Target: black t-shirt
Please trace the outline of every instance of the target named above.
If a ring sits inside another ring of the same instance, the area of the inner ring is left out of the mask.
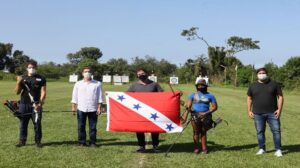
[[[132,84],[127,91],[130,92],[163,92],[163,90],[160,85],[155,82],[151,81],[152,80],[147,80],[145,85],[142,84],[138,81]]]
[[[22,91],[21,96],[21,103],[25,103],[28,104],[32,103],[28,93],[28,89],[26,88],[25,84],[27,85],[30,91],[30,94],[33,96],[34,102],[39,102],[39,101],[41,94],[41,88],[42,86],[46,86],[46,79],[40,75],[38,74],[36,74],[32,76],[24,75],[22,80],[21,83],[21,87]]]
[[[274,112],[278,109],[277,104],[277,98],[279,95],[282,96],[282,91],[280,85],[275,81],[269,80],[268,82],[264,83],[256,82],[252,83],[248,89],[247,95],[251,97],[252,99],[252,109],[253,113],[259,114],[264,113]]]

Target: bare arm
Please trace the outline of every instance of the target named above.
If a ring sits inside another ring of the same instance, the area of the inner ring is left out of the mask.
[[[102,111],[101,110],[101,103],[98,103],[97,114],[97,115],[101,115]]]
[[[103,100],[103,94],[102,85],[99,81],[99,87],[97,89],[97,95],[99,96],[98,100],[99,98],[98,102],[97,113],[97,115],[101,115],[101,111],[102,113],[101,108]]]
[[[247,111],[249,118],[254,118],[254,115],[252,111],[252,97],[248,96],[247,97]]]
[[[191,111],[192,101],[190,100],[188,100],[185,105],[186,110],[185,111],[182,117],[181,118],[181,124],[184,124],[186,122],[188,115],[188,113],[192,112]]]
[[[42,86],[41,89],[40,103],[40,105],[43,105],[46,98],[46,86]]]
[[[204,112],[198,113],[199,116],[204,117],[207,115],[212,113],[216,111],[218,108],[217,102],[213,103],[211,103],[211,108],[207,111],[203,113]]]
[[[71,106],[72,110],[72,114],[75,115],[77,110],[77,104],[73,103],[72,104],[72,108]]]
[[[15,89],[15,92],[18,96],[20,94],[22,89],[21,86],[21,82],[23,78],[21,77],[23,76],[17,76],[17,81]]]
[[[275,112],[275,114],[276,118],[280,118],[281,113],[282,111],[284,99],[282,95],[279,95],[278,98],[278,108]]]
[[[215,112],[218,108],[218,105],[217,102],[211,104],[212,106],[212,108],[207,112],[205,113],[211,113]]]
[[[39,101],[39,103],[34,105],[35,111],[40,111],[44,103],[44,101],[46,97],[46,86],[42,86],[41,89],[41,95]]]

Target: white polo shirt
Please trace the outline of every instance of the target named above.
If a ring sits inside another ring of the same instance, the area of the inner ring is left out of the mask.
[[[88,82],[82,80],[75,83],[73,90],[71,103],[77,104],[77,109],[84,112],[93,112],[97,111],[98,105],[98,104],[103,102],[102,95],[102,86],[101,82],[94,80],[92,80]]]

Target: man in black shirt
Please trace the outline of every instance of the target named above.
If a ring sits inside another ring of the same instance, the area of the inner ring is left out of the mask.
[[[281,143],[280,120],[280,116],[282,111],[283,103],[283,96],[282,91],[280,85],[276,82],[268,78],[267,74],[267,70],[264,68],[259,68],[257,72],[258,81],[252,83],[248,89],[247,106],[248,115],[250,118],[254,118],[257,135],[259,150],[256,154],[259,155],[265,153],[265,130],[266,122],[268,123],[271,129],[273,136],[274,143],[276,152],[275,151],[275,156],[280,157],[282,156],[281,147]]]
[[[26,65],[27,70],[27,74],[22,76],[17,76],[17,82],[15,90],[16,94],[21,94],[21,98],[19,107],[19,111],[22,115],[20,121],[20,136],[19,143],[15,146],[21,147],[26,144],[29,120],[32,119],[34,127],[35,135],[35,142],[37,147],[41,148],[42,146],[41,142],[42,134],[41,122],[42,116],[42,107],[44,103],[46,96],[46,82],[45,78],[36,73],[37,63],[34,61],[29,61]]]
[[[148,76],[146,70],[142,69],[138,69],[137,72],[137,76],[139,80],[132,84],[127,91],[130,92],[162,92],[163,90],[160,86],[160,85],[153,81],[148,79]],[[136,151],[141,153],[145,152],[145,144],[146,146],[145,140],[145,136],[144,132],[137,132],[136,134],[138,141],[138,145],[141,147]],[[159,152],[158,146],[159,144],[159,133],[152,132],[151,135],[152,139],[153,151],[155,152]]]

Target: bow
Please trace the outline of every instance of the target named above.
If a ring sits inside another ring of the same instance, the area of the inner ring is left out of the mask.
[[[32,104],[33,102],[33,106],[34,110],[33,110],[35,113],[35,118],[34,122],[37,123],[39,116],[39,112],[37,108],[38,103],[35,102],[33,97],[30,92],[30,88],[28,86],[26,82],[26,80],[24,80],[24,84],[28,92],[29,97],[31,101]]]
[[[30,115],[33,113],[29,113],[21,114],[19,111],[19,102],[15,100],[5,100],[3,103],[7,110],[10,112],[16,117],[20,119],[21,119],[22,116],[26,115]]]

